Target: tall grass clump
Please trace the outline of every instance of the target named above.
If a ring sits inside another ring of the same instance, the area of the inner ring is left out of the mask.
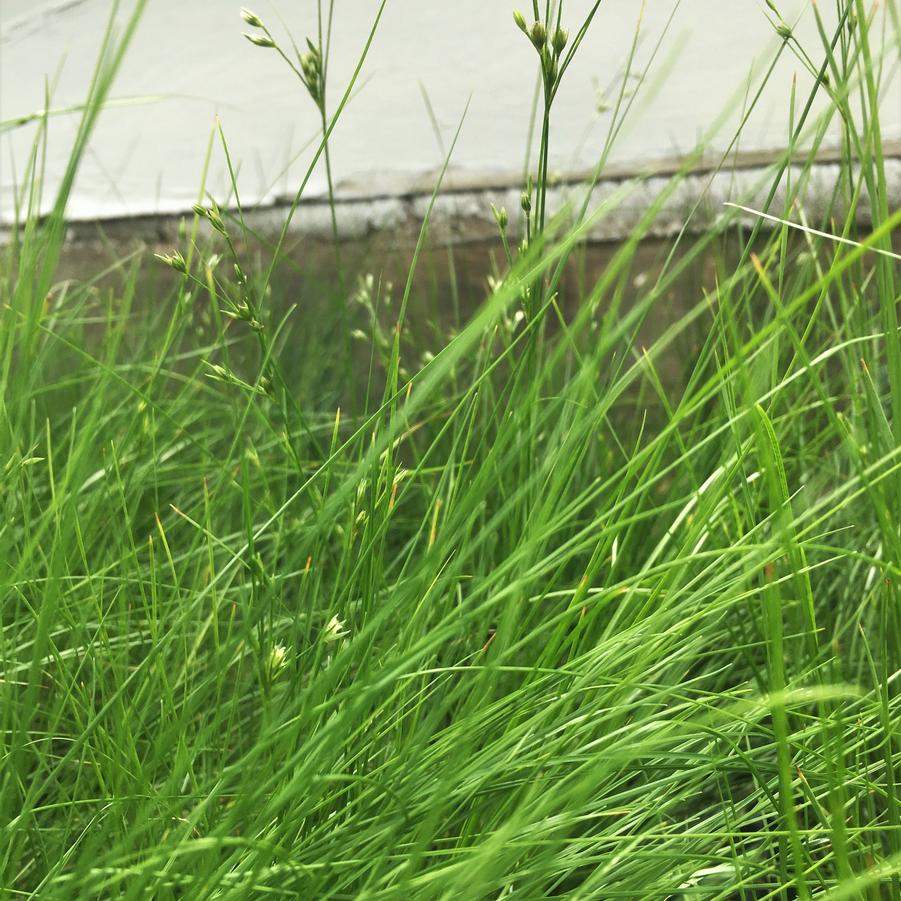
[[[297,360],[310,312],[287,305],[275,290],[290,228],[315,165],[331,166],[328,147],[378,29],[380,6],[354,74],[332,109],[324,100],[332,6],[320,10],[320,31],[300,52],[248,10],[241,13],[252,44],[282,55],[313,101],[322,141],[274,243],[249,228],[223,126],[216,139],[234,179],[228,198],[200,193],[181,245],[158,255],[172,281],[165,305],[141,303],[146,274],[135,256],[85,281],[58,279],[67,195],[141,8],[119,34],[111,26],[62,188],[41,216],[43,118],[0,280],[0,599],[0,874],[10,898],[543,898],[868,899],[901,897],[899,661],[901,649],[901,360],[898,267],[879,104],[898,79],[898,11],[846,0],[812,6],[820,43],[806,47],[769,4],[778,55],[792,54],[810,75],[808,92],[793,88],[785,155],[767,176],[764,205],[739,197],[707,229],[694,229],[694,210],[649,277],[637,267],[641,242],[690,170],[689,159],[598,275],[575,295],[565,274],[595,226],[642,185],[627,181],[598,209],[578,199],[561,212],[549,200],[554,95],[580,45],[604,17],[601,2],[581,22],[537,1],[514,21],[536,52],[538,146],[518,211],[495,210],[503,261],[478,311],[461,323],[434,323],[447,339],[427,358],[408,338],[423,305],[416,273],[428,240],[431,204],[404,283],[390,292],[378,273],[354,286],[333,218],[339,313],[331,347]],[[840,163],[833,191],[812,207],[808,187],[818,153],[837,128]],[[633,105],[626,73],[595,179]],[[703,262],[711,276],[689,292],[687,274]],[[751,87],[751,105],[773,70]]]

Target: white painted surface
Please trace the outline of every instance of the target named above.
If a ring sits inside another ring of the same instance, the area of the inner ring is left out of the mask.
[[[307,95],[273,51],[255,48],[243,39],[237,4],[227,0],[151,0],[113,92],[113,97],[156,95],[162,99],[104,111],[69,205],[73,219],[184,211],[196,198],[209,136],[218,113],[239,171],[244,204],[277,199],[293,193],[312,151],[303,149],[318,131],[317,113]],[[469,98],[469,108],[450,172],[502,184],[522,169],[535,74],[533,49],[511,21],[512,5],[531,7],[527,0],[389,0],[356,93],[333,137],[333,166],[340,193],[346,196],[404,193],[440,166],[442,155],[419,88],[426,90],[439,121],[443,140],[449,141]],[[759,0],[605,0],[579,56],[567,75],[554,113],[552,163],[561,173],[589,168],[596,162],[610,123],[610,114],[597,111],[598,92],[620,80],[636,26],[641,34],[635,69],[640,73],[664,34],[647,84],[642,87],[610,159],[625,166],[688,152],[724,113],[713,147],[727,147],[740,116],[750,71],[759,73],[779,45]],[[52,106],[63,107],[83,100],[110,5],[109,0],[0,0],[0,118],[8,120],[42,108],[45,78],[58,76]],[[785,144],[792,78],[797,76],[798,96],[804,98],[812,80],[794,56],[784,53],[740,140],[743,151],[779,148]],[[334,108],[366,40],[377,4],[371,0],[337,0],[330,74],[330,105]],[[0,136],[0,219],[10,220],[16,173],[22,170],[35,132],[31,125]],[[292,33],[298,42],[315,31],[315,0],[296,2],[256,0],[250,4],[277,34]],[[62,172],[77,119],[53,118],[47,167],[47,187],[51,190]],[[815,60],[823,58],[808,1],[784,0],[779,4],[788,22],[800,15],[795,33]],[[881,112],[887,138],[901,138],[901,86],[895,57]],[[215,149],[208,184],[224,201],[228,185],[221,150]],[[589,0],[565,0],[565,21],[575,29]],[[320,168],[310,183],[309,197],[323,194],[326,174]],[[821,3],[825,16],[835,15],[831,3]]]

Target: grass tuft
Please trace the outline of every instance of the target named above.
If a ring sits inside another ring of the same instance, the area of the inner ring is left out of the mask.
[[[686,226],[649,273],[640,256],[644,237],[691,169],[688,161],[595,278],[581,263],[590,229],[642,186],[626,182],[598,211],[586,205],[555,214],[548,202],[553,103],[559,83],[604,6],[568,23],[562,1],[513,20],[537,52],[539,140],[518,211],[496,210],[498,264],[476,311],[428,321],[420,264],[430,239],[427,213],[398,302],[380,271],[357,279],[340,239],[331,188],[336,290],[318,325],[278,292],[289,224],[272,245],[249,232],[222,123],[210,138],[233,175],[229,198],[200,195],[182,243],[151,262],[170,279],[164,304],[146,303],[143,259],[129,256],[91,280],[59,279],[68,191],[142,10],[140,3],[117,40],[112,20],[60,193],[42,219],[40,168],[48,112],[39,121],[19,219],[0,271],[0,743],[0,880],[11,898],[521,898],[820,899],[901,897],[901,814],[898,803],[901,631],[901,370],[895,247],[901,211],[890,209],[878,106],[897,69],[898,16],[855,0],[838,0],[834,16],[814,6],[820,45],[803,47],[771,3],[781,44],[814,78],[807,98],[792,93],[792,128],[762,207],[739,197],[706,232]],[[333,8],[319,9],[317,33],[300,52],[243,9],[250,42],[282,56],[314,103],[322,140],[286,217],[289,222],[320,159],[332,184],[330,141],[377,34],[382,5],[335,111],[326,102]],[[831,126],[840,129],[841,175],[815,215],[804,188]],[[624,78],[595,182],[634,101]],[[297,354],[315,325],[335,352]]]

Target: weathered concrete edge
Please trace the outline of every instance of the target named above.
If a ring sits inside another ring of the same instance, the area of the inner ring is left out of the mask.
[[[676,179],[672,167],[657,168],[649,175],[610,171],[592,190],[587,206],[592,222],[585,237],[594,241],[617,241],[633,233],[654,204],[660,203],[660,211],[645,233],[647,237],[668,237],[685,230],[698,233],[726,215],[735,218],[738,213],[725,206],[727,201],[762,210],[773,181],[772,162],[762,159],[726,170],[697,166],[688,174]],[[431,212],[430,228],[433,239],[453,243],[484,240],[497,233],[491,205],[508,210],[512,236],[520,232],[520,187],[510,181],[495,183],[462,182],[457,178],[443,185]],[[416,236],[430,205],[432,188],[392,195],[370,196],[341,196],[335,204],[339,236],[351,242],[378,234],[396,237],[400,243]],[[179,244],[179,227],[189,213],[154,215],[68,223],[67,242],[71,245],[104,241],[141,242],[155,246]],[[770,209],[774,213],[784,209],[789,190],[796,196],[807,221],[821,220],[843,170],[840,162],[827,156],[808,166],[793,163],[784,174]],[[328,241],[332,235],[331,212],[326,198],[302,200],[294,214],[288,232],[293,236]],[[581,172],[560,180],[549,192],[548,211],[552,216],[568,208],[579,209],[585,200],[587,177]],[[282,230],[291,203],[280,201],[245,211],[245,223],[256,233],[270,236]],[[885,161],[889,208],[901,207],[901,147],[890,146],[892,153]],[[865,197],[858,210],[860,221],[869,222],[869,210]],[[8,243],[13,233],[9,226],[0,228],[0,245]]]

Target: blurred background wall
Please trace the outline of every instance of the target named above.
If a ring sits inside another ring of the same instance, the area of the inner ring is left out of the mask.
[[[212,129],[218,115],[235,162],[244,204],[272,203],[292,196],[316,144],[319,114],[304,90],[273,51],[254,47],[244,39],[238,4],[227,0],[151,0],[112,94],[118,102],[102,114],[68,209],[73,220],[180,213],[196,200]],[[536,73],[534,49],[514,25],[509,0],[388,0],[357,88],[332,138],[333,168],[339,197],[363,199],[428,191],[467,104],[461,135],[451,161],[450,184],[501,188],[518,184],[524,167]],[[728,148],[748,101],[781,44],[772,24],[773,14],[761,0],[605,0],[567,78],[554,111],[552,169],[573,177],[596,164],[612,125],[611,107],[625,79],[627,100],[633,104],[610,154],[611,172],[628,173],[678,160],[704,139],[713,155]],[[111,7],[109,0],[0,0],[0,116],[5,124],[0,146],[0,220],[11,221],[17,184],[34,140],[35,125],[8,128],[11,121],[43,109],[47,90],[54,110],[76,105],[85,97]],[[813,80],[797,57],[785,48],[735,150],[746,156],[777,151],[787,144],[793,79],[803,99]],[[336,0],[327,101],[334,111],[365,45],[378,5],[370,0]],[[316,0],[255,0],[250,5],[276,35],[299,43],[316,32]],[[63,170],[78,116],[62,114],[51,118],[45,185],[49,194]],[[779,10],[817,64],[823,56],[809,1],[781,0]],[[895,59],[888,61],[882,129],[890,140],[901,139],[901,92]],[[228,182],[223,153],[215,146],[207,184],[214,196],[226,198]],[[566,0],[563,19],[573,32],[591,4],[588,0]],[[326,174],[320,166],[306,196],[324,195]],[[826,23],[835,20],[831,2],[822,2]],[[630,71],[625,71],[630,47],[638,39]]]

